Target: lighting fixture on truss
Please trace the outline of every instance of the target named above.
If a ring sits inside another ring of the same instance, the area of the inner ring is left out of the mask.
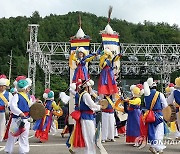
[[[173,61],[178,61],[179,60],[179,56],[175,54],[173,54],[170,56],[170,60]]]
[[[128,73],[127,67],[126,66],[122,66],[121,69],[121,73],[125,75]]]
[[[132,62],[135,61],[135,62],[139,60],[138,59],[135,55],[131,55],[131,56],[127,58]]]
[[[154,57],[153,60],[156,62],[160,62],[164,59],[160,56],[156,56],[158,57]]]
[[[161,72],[160,67],[155,67],[155,71],[156,73],[160,73]]]
[[[146,66],[142,66],[141,65],[139,74],[144,74],[142,75],[147,74],[147,67]]]
[[[153,59],[153,56],[149,54],[145,54],[145,60],[150,61]]]
[[[137,68],[135,67],[130,67],[129,69],[129,73],[127,74],[134,75],[139,74],[137,72]]]

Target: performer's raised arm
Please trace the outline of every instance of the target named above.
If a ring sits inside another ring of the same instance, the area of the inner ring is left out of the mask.
[[[99,65],[102,70],[105,66],[106,66],[108,61],[107,62],[108,55],[105,55],[105,54],[101,56],[100,59]]]
[[[93,60],[97,55],[95,54],[90,54],[86,56],[82,59],[86,62],[89,62]]]
[[[113,59],[112,58],[112,62],[117,62],[115,61],[121,60],[119,59],[123,56],[122,55],[120,52],[119,54],[115,55]]]

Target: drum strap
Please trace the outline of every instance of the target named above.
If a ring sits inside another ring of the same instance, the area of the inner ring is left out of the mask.
[[[152,110],[156,102],[159,95],[159,92],[157,90],[152,100],[150,110]]]
[[[114,104],[110,98],[111,97],[106,96],[106,98],[112,107],[113,108],[114,108]]]
[[[4,102],[7,106],[8,105],[8,101],[3,94],[4,93],[0,93],[0,97]]]

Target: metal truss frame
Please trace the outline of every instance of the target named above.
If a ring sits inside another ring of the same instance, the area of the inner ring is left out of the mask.
[[[125,74],[134,75],[138,75],[149,74],[155,70],[155,74],[160,74],[162,78],[162,82],[166,82],[166,83],[170,82],[170,74],[176,70],[180,69],[180,61],[179,63],[180,55],[180,44],[139,44],[125,43],[121,43],[120,45],[123,54],[123,58],[121,61],[121,75],[127,75]],[[30,41],[27,42],[27,51],[29,54],[29,60],[28,77],[32,78],[33,83],[32,92],[34,95],[35,91],[35,85],[36,67],[36,63],[41,67],[45,74],[45,88],[50,87],[50,78],[51,74],[62,75],[69,72],[68,60],[70,51],[70,42],[38,42],[37,39],[38,33],[38,29],[39,25],[31,24],[33,25],[29,25],[30,31]],[[100,73],[100,69],[98,65],[98,58],[90,63],[89,68],[89,73],[94,75],[98,75]],[[90,53],[95,53],[101,48],[102,44],[100,43],[90,43]],[[128,61],[128,57],[138,57],[133,60]],[[144,74],[140,71],[144,68]],[[146,57],[149,57],[153,58],[147,60]],[[176,55],[175,59],[171,59]]]

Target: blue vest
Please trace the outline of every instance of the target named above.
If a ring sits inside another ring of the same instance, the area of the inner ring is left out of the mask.
[[[80,106],[80,111],[91,111],[91,110],[85,103],[82,98],[84,96],[81,97]]]
[[[176,90],[174,90],[174,95],[175,101],[179,106],[180,104],[180,91]]]
[[[79,110],[80,109],[79,106],[79,94],[77,92],[75,95],[75,110]]]
[[[4,95],[3,93],[4,96],[7,100],[9,103],[9,92],[7,91],[5,91]],[[0,106],[5,107],[5,103],[0,97]],[[5,112],[5,110],[0,110],[0,112]]]
[[[29,112],[30,110],[28,103],[24,97],[20,94],[18,94],[19,99],[17,103],[19,109],[24,113],[25,112]],[[13,118],[17,118],[20,116],[14,115],[13,114]],[[29,100],[30,98],[30,96],[28,95]],[[12,103],[13,103],[13,102],[12,101]]]
[[[53,109],[52,104],[53,101],[52,100],[48,100],[44,103],[46,104],[45,107],[47,109],[51,111]]]
[[[153,88],[150,92],[150,95],[149,96],[145,96],[145,101],[146,109],[148,109],[149,110],[153,99],[156,92],[155,88],[154,90]],[[162,105],[160,99],[160,95],[159,95],[154,106],[152,110],[162,110]]]
[[[81,117],[83,119],[90,120],[94,120],[94,114],[89,114],[84,111],[92,111],[85,103],[83,100],[83,96],[82,96],[80,101],[80,105]],[[83,93],[83,95],[84,95],[84,94]]]

